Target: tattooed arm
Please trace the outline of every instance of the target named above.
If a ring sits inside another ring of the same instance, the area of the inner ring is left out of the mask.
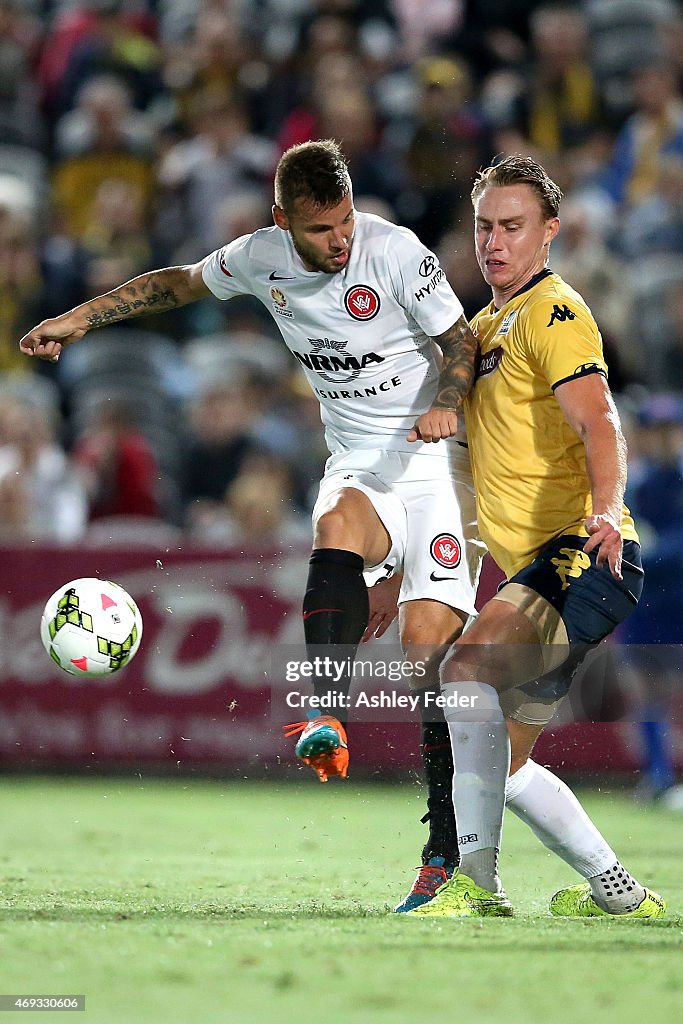
[[[176,308],[212,294],[204,283],[201,273],[204,261],[193,265],[167,268],[141,275],[107,293],[87,301],[61,316],[43,321],[24,336],[19,343],[21,351],[28,355],[56,362],[62,349],[83,337],[89,330],[142,315]]]
[[[458,415],[464,399],[471,387],[473,381],[477,343],[469,327],[467,320],[463,314],[448,331],[434,339],[442,349],[443,361],[437,393],[431,409],[421,415],[407,437],[408,441],[422,440],[429,442],[456,435],[458,427]]]

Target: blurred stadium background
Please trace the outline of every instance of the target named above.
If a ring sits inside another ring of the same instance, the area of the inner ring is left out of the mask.
[[[194,261],[230,238],[270,222],[272,169],[284,147],[307,138],[332,136],[344,143],[360,206],[410,226],[437,251],[470,315],[489,299],[472,254],[469,193],[473,173],[500,151],[531,152],[545,164],[565,191],[562,234],[553,246],[552,265],[585,294],[601,327],[630,447],[629,501],[638,518],[650,571],[645,601],[623,638],[634,644],[678,644],[683,574],[683,16],[675,0],[435,0],[429,5],[406,0],[0,0],[0,708],[0,760],[7,768],[154,766],[250,773],[289,756],[267,713],[264,667],[272,644],[299,641],[298,607],[305,570],[311,504],[325,457],[317,406],[266,312],[252,301],[201,304],[101,331],[95,341],[69,349],[55,367],[21,357],[16,342],[30,326],[149,268]],[[683,760],[675,687],[651,698],[643,665],[632,671],[630,691],[591,715],[621,720],[588,727],[567,722],[544,739],[543,758],[569,771],[618,771],[652,795],[670,787]],[[145,615],[144,651],[123,675],[96,686],[66,679],[39,650],[36,623],[44,599],[68,578],[107,574],[132,590]],[[354,770],[384,775],[415,769],[414,730],[394,722],[382,742],[357,730]],[[653,748],[636,719],[659,720]]]
[[[674,0],[454,0],[426,5],[405,0],[0,0],[0,709],[0,760],[8,768],[166,767],[256,774],[290,756],[269,713],[264,675],[272,645],[299,641],[298,607],[305,571],[311,505],[325,457],[317,406],[266,312],[251,301],[212,302],[102,330],[94,341],[69,349],[55,367],[21,357],[16,341],[32,325],[149,268],[196,260],[230,238],[269,223],[273,166],[285,147],[308,138],[334,136],[348,154],[358,205],[408,225],[436,250],[470,315],[489,299],[472,255],[469,190],[474,171],[501,151],[533,152],[550,170],[565,191],[562,234],[553,246],[552,265],[586,296],[601,327],[630,447],[629,501],[639,521],[650,573],[645,600],[622,638],[632,643],[676,645],[680,640],[683,565],[683,16]],[[677,688],[652,696],[643,664],[631,668],[628,691],[598,702],[587,717],[615,719],[592,725],[564,722],[543,739],[542,759],[569,772],[620,772],[652,795],[670,787],[683,760]],[[103,574],[129,587],[145,619],[144,649],[125,673],[94,686],[62,676],[39,648],[36,622],[46,597],[68,578]],[[380,741],[367,727],[357,729],[354,770],[388,776],[417,769],[413,726],[393,722]],[[660,754],[648,754],[642,718],[658,720]],[[662,671],[677,679],[674,657]]]
[[[600,324],[630,448],[629,501],[639,521],[648,571],[645,599],[620,639],[646,651],[615,678],[612,664],[603,665],[574,710],[539,743],[538,759],[592,788],[587,804],[630,865],[676,902],[681,821],[663,800],[646,809],[604,787],[606,778],[647,798],[672,795],[683,760],[679,645],[683,637],[683,13],[675,0],[55,0],[0,0],[0,766],[3,771],[0,894],[3,989],[90,992],[91,1021],[301,1020],[304,1010],[331,1021],[399,1021],[460,1011],[481,1021],[529,1020],[530,983],[518,953],[531,953],[539,1012],[560,1022],[630,1020],[675,1014],[680,917],[648,930],[572,929],[538,917],[568,872],[511,822],[505,858],[521,920],[476,931],[398,937],[392,919],[369,920],[399,898],[421,838],[416,722],[360,723],[353,732],[352,787],[265,786],[302,777],[269,709],[268,664],[274,645],[300,642],[299,604],[306,572],[310,510],[325,456],[316,401],[282,346],[274,324],[258,304],[209,302],[107,329],[49,366],[20,357],[17,341],[29,327],[147,269],[194,261],[231,238],[270,223],[272,169],[287,145],[333,135],[349,157],[358,206],[410,226],[437,252],[470,316],[489,299],[473,258],[469,194],[473,173],[499,152],[530,152],[544,163],[567,194],[550,264],[584,294]],[[111,577],[132,592],[146,623],[142,651],[121,675],[86,684],[62,674],[39,647],[38,622],[46,598],[65,581],[82,576]],[[49,778],[47,773],[101,775],[94,780]],[[482,935],[495,957],[483,971]],[[359,787],[362,776],[399,787]],[[495,584],[495,568],[487,566],[484,592]],[[149,785],[150,773],[174,777]]]

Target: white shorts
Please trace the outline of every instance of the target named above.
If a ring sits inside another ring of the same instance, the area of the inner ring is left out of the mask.
[[[398,603],[422,599],[434,600],[471,615],[475,612],[475,597],[481,563],[485,550],[477,530],[475,498],[468,451],[460,445],[454,445],[447,456],[412,454],[401,451],[361,450],[333,455],[328,460],[313,513],[315,521],[322,503],[343,488],[356,488],[368,497],[389,535],[391,543],[390,551],[380,564],[366,567],[365,577],[368,587],[400,570],[404,573]]]

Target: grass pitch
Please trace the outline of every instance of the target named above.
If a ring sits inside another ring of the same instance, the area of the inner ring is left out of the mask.
[[[85,1014],[23,1013],[33,1021],[84,1021],[93,1024],[259,1024],[272,1021],[278,1024],[391,1024],[462,1021],[503,1024],[541,1020],[562,1024],[635,1022],[677,1019],[682,992],[683,885],[680,867],[683,815],[634,805],[626,795],[584,792],[582,800],[629,868],[668,899],[668,916],[660,922],[551,919],[546,904],[554,889],[579,879],[544,849],[512,815],[507,816],[502,874],[517,915],[512,919],[429,922],[386,913],[411,883],[425,829],[418,823],[425,793],[415,785],[318,784],[311,778],[293,785],[257,782],[4,779],[0,796],[0,993],[84,993]]]

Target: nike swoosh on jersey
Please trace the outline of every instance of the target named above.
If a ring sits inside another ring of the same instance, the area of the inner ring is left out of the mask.
[[[433,571],[430,575],[430,580],[435,582],[440,581],[444,581],[455,580],[456,577],[448,576],[437,576]]]
[[[285,276],[279,275],[274,271],[270,273],[269,278],[270,281],[287,280],[293,280],[296,278],[289,276]]]

